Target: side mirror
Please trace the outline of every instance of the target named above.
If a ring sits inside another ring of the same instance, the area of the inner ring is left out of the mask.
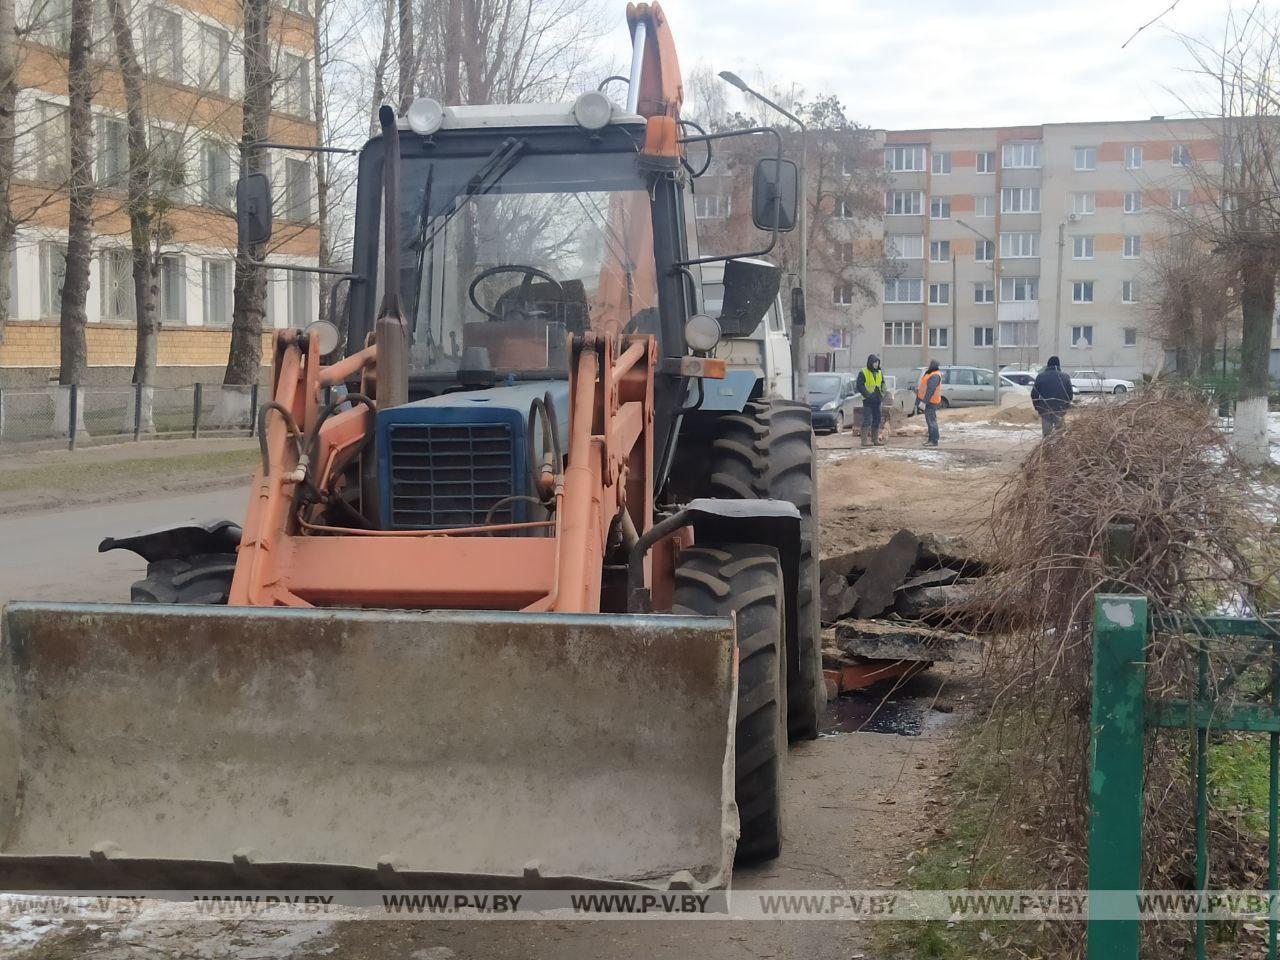
[[[724,295],[719,323],[723,336],[732,338],[749,336],[758,326],[777,297],[781,279],[781,268],[765,260],[744,258],[726,261],[723,277]]]
[[[795,161],[764,158],[757,162],[754,173],[752,203],[753,223],[761,230],[788,232],[794,228],[796,223],[798,188],[798,173]]]
[[[791,296],[791,328],[796,329],[804,329],[806,322],[805,301],[804,290],[801,286],[792,287]]]
[[[268,175],[261,173],[251,173],[238,180],[236,188],[236,216],[239,248],[244,249],[267,242],[272,235],[273,221],[271,187]]]

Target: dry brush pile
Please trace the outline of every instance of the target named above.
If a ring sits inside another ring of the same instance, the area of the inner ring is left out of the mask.
[[[1093,597],[1102,589],[1146,594],[1153,617],[1272,609],[1265,598],[1273,594],[1275,509],[1265,479],[1234,459],[1202,396],[1175,386],[1156,386],[1119,401],[1086,408],[1072,414],[1066,430],[1039,444],[995,498],[991,522],[994,570],[962,615],[981,621],[985,632],[1000,638],[990,645],[989,676],[992,680],[991,734],[1007,761],[997,816],[988,828],[1016,839],[1045,887],[1085,887]],[[1176,731],[1152,736],[1148,746],[1145,884],[1155,890],[1193,887],[1193,819],[1188,765],[1190,736]],[[1214,810],[1210,886],[1246,883],[1266,857],[1256,838],[1240,830],[1240,816]],[[1148,649],[1149,695],[1191,695],[1194,690],[1195,650],[1188,638],[1155,632]],[[1107,528],[1129,523],[1135,530],[1133,555],[1108,568],[1103,559]],[[1185,932],[1167,924],[1153,934],[1167,941]],[[1074,946],[1081,931],[1063,931]]]

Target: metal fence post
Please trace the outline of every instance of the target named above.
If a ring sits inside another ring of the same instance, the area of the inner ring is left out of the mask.
[[[135,403],[134,426],[134,441],[138,441],[140,438],[142,422],[142,407],[143,386],[141,382],[135,383]]]
[[[202,387],[202,383],[198,382],[194,384],[193,398],[194,397],[193,408],[192,439],[198,438],[199,432],[203,392]]]
[[[6,424],[5,421],[5,416],[6,412],[4,402],[4,390],[0,387],[0,443],[2,443]]]
[[[1121,919],[1094,919],[1103,912],[1094,895],[1103,891],[1135,891],[1141,888],[1144,743],[1146,702],[1146,664],[1144,660],[1148,616],[1145,596],[1102,594],[1096,595],[1093,642],[1089,840],[1089,867],[1090,916],[1087,925],[1087,960],[1138,960],[1140,930],[1136,912]],[[1135,912],[1137,903],[1128,905]]]
[[[75,450],[78,402],[78,384],[73,383],[69,387],[69,443],[68,450]]]
[[[259,392],[259,383],[255,381],[251,386],[250,397],[249,436],[252,437],[256,434],[256,424],[258,412]]]

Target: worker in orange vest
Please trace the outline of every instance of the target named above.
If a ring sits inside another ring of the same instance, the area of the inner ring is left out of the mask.
[[[928,433],[925,447],[938,447],[939,433],[937,411],[942,402],[942,377],[937,360],[931,360],[925,373],[921,376],[916,393],[916,412],[924,411]]]

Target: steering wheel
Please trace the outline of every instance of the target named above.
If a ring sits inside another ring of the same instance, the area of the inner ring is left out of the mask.
[[[490,277],[504,273],[522,273],[524,277],[517,294],[517,299],[525,303],[529,303],[532,283],[535,278],[544,280],[553,285],[563,299],[565,293],[559,281],[543,270],[532,266],[517,264],[506,264],[491,267],[483,270],[475,276],[468,288],[468,297],[473,306],[491,320],[502,322],[507,318],[481,305],[476,294],[479,284]]]

